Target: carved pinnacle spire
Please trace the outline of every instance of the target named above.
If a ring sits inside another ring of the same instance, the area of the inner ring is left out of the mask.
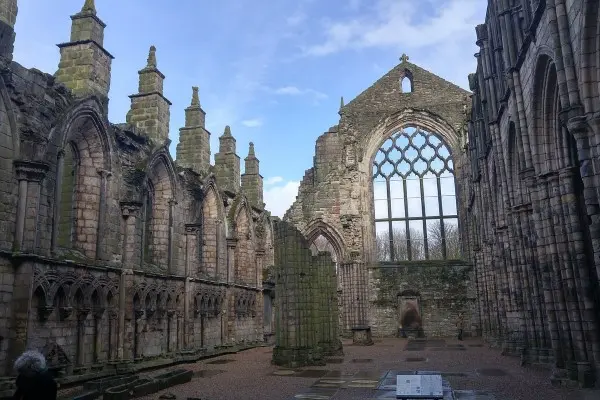
[[[147,61],[147,68],[156,68],[157,66],[156,53],[156,48],[153,44],[149,49],[149,53]]]
[[[248,157],[255,157],[255,152],[254,143],[252,142],[249,143],[249,148]]]
[[[84,13],[89,13],[96,14],[95,0],[85,0],[85,2],[82,8],[81,12]]]
[[[226,137],[230,137],[232,136],[231,131],[231,129],[229,125],[228,124],[225,128],[223,136]]]
[[[198,93],[199,89],[197,86],[193,86],[195,87],[192,87],[193,93],[191,102],[191,106],[200,106],[199,95]]]
[[[343,95],[341,98],[340,105],[340,109],[344,107],[345,105]]]
[[[401,62],[404,63],[408,61],[409,60],[409,56],[404,53],[403,53],[400,59]]]

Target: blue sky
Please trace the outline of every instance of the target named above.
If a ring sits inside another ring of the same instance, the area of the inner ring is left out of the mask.
[[[113,123],[124,122],[130,103],[128,96],[137,92],[137,71],[145,65],[149,46],[157,46],[158,67],[166,76],[164,94],[171,102],[171,151],[174,158],[179,129],[184,124],[184,108],[190,104],[192,86],[199,86],[201,103],[207,114],[207,127],[212,134],[211,149],[213,154],[218,151],[218,138],[228,124],[237,140],[238,153],[243,159],[247,154],[249,141],[254,141],[265,183],[265,203],[274,214],[281,216],[293,201],[305,170],[311,167],[316,138],[337,122],[340,97],[351,100],[397,64],[402,53],[408,53],[411,61],[468,90],[467,75],[475,70],[475,25],[483,22],[487,1],[483,0],[208,0],[96,0],[98,15],[107,25],[104,46],[113,56],[109,117]],[[59,59],[57,44],[68,41],[70,33],[70,16],[80,10],[85,0],[44,1],[40,0],[19,0],[14,60],[28,67],[34,67],[49,73],[55,73]]]

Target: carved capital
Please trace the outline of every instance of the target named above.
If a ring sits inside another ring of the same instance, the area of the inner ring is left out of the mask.
[[[121,202],[120,204],[122,212],[123,217],[134,216],[138,214],[142,207],[142,203],[138,202]]]
[[[97,169],[97,172],[103,179],[108,178],[112,176],[112,172],[107,170],[101,169]]]
[[[13,163],[17,179],[18,181],[25,180],[31,182],[39,182],[43,180],[49,170],[49,166],[47,164],[33,161],[15,160]]]
[[[103,307],[96,307],[95,309],[94,307],[93,313],[94,319],[100,319],[103,317],[105,310],[105,308]]]
[[[173,207],[179,203],[174,199],[170,199],[168,202],[169,206],[172,207]]]
[[[38,316],[40,321],[43,322],[47,321],[49,317],[52,313],[54,311],[54,307],[52,306],[42,306],[38,308]]]
[[[60,320],[64,320],[68,318],[71,314],[73,310],[73,308],[69,306],[64,306],[59,308],[59,316]]]
[[[77,311],[77,316],[78,320],[82,320],[86,319],[89,314],[90,314],[91,310],[89,307],[84,307],[82,308],[78,308]]]
[[[108,310],[108,316],[110,320],[116,320],[118,317],[119,310],[114,308],[112,308]]]
[[[167,310],[167,315],[170,319],[171,318],[175,315],[176,311],[175,309],[171,309]]]
[[[140,319],[144,316],[145,312],[144,310],[138,309],[140,310],[135,310],[134,313],[135,319]]]
[[[200,233],[202,229],[202,225],[198,223],[196,224],[186,224],[185,226],[185,230],[186,234],[196,234]]]
[[[227,238],[226,241],[227,247],[230,248],[235,248],[237,244],[238,240],[237,238]]]

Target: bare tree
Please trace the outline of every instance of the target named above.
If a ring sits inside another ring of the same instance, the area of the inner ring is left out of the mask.
[[[421,231],[410,229],[410,240],[408,240],[405,230],[399,229],[393,229],[392,233],[393,251],[393,260],[390,248],[390,240],[388,232],[380,232],[376,238],[376,253],[378,261],[396,261],[409,260],[408,251],[410,243],[410,254],[412,260],[422,260],[426,259],[424,242],[424,238]],[[446,259],[461,259],[460,235],[456,225],[447,223],[444,224],[444,235],[442,235],[442,226],[439,220],[428,226],[427,236],[428,252],[428,259],[443,259],[443,250],[444,242],[441,238],[445,238]]]

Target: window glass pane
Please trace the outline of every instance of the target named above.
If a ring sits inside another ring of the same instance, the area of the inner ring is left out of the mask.
[[[460,233],[458,226],[458,222],[457,218],[445,218],[444,221],[444,227],[446,242],[446,257],[449,259],[457,259],[461,258]]]
[[[388,213],[388,204],[387,200],[375,200],[375,219],[385,219],[389,218]]]
[[[410,178],[406,179],[406,185],[407,197],[410,198],[421,198],[420,179],[414,175],[411,174]]]
[[[444,215],[456,215],[457,213],[456,204],[456,200],[455,196],[442,196],[442,210]]]
[[[392,223],[392,227],[394,246],[394,261],[406,260],[408,259],[407,250],[406,225],[404,221],[395,221]]]
[[[437,219],[432,220],[426,220],[427,228],[427,237],[428,245],[429,259],[438,260],[443,258],[442,245],[442,236],[441,221]]]
[[[382,179],[377,179],[373,181],[374,199],[375,200],[383,200],[387,199],[387,194],[386,181]]]
[[[390,195],[392,199],[400,199],[404,198],[404,192],[403,183],[402,179],[398,176],[397,175],[392,178],[390,178]]]
[[[420,198],[409,198],[408,201],[408,213],[409,213],[408,217],[422,217],[422,203]]]
[[[405,176],[410,172],[411,168],[410,164],[404,161],[402,161],[397,165],[396,170],[403,176]]]
[[[389,229],[389,222],[375,222],[376,230],[376,256],[378,261],[390,261],[390,252]]]
[[[445,147],[444,145],[439,148],[438,153],[442,158],[446,159],[450,157],[450,154],[446,146]]]
[[[437,177],[436,179],[435,175],[430,172],[425,175],[425,176],[423,180],[423,186],[424,196],[438,196],[437,181]]]
[[[440,179],[441,191],[442,195],[455,195],[455,182],[453,177],[444,177]]]
[[[404,153],[405,158],[410,162],[411,162],[416,159],[418,155],[418,151],[416,147],[415,146],[411,144],[408,148]]]
[[[425,197],[424,202],[425,200],[425,209],[426,215],[424,216],[430,217],[435,216],[439,216],[439,205],[438,198],[437,196],[435,197]]]
[[[405,208],[404,199],[393,199],[392,201],[391,199],[392,213],[392,218],[404,218],[406,217],[405,212]]]
[[[417,221],[409,221],[410,232],[410,236],[411,260],[421,260],[425,259],[424,242],[423,227],[423,223],[421,219]]]
[[[409,142],[408,138],[404,135],[401,135],[397,137],[395,141],[397,147],[402,150],[406,148],[409,144]]]

